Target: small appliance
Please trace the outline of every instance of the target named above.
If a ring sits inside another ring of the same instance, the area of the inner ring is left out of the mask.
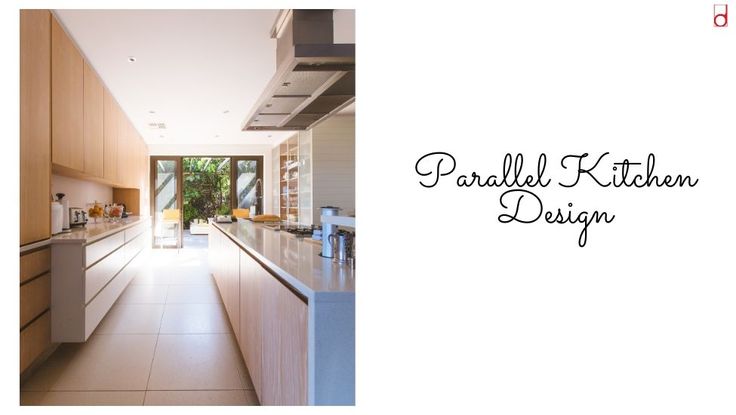
[[[85,226],[87,222],[87,212],[84,208],[74,207],[70,207],[69,210],[69,218],[71,227],[80,226]]]

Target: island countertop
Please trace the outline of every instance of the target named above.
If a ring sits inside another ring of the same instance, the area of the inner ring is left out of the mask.
[[[63,233],[52,236],[50,240],[50,244],[69,243],[78,243],[89,244],[106,237],[151,219],[147,216],[130,216],[117,222],[104,222],[100,218],[97,223],[88,222],[85,227],[73,227],[71,232]]]
[[[212,223],[212,225],[224,232],[227,236],[287,283],[310,299],[320,301],[354,301],[355,281],[354,269],[346,264],[335,264],[331,258],[320,257],[321,245],[304,240],[286,232],[276,231],[249,221],[233,223]]]

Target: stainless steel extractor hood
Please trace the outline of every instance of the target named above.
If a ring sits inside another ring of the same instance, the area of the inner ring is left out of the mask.
[[[277,39],[277,71],[241,126],[243,131],[286,130],[305,130],[336,113],[353,102],[355,98],[355,44],[333,44],[333,10],[281,10],[271,31],[271,37]]]

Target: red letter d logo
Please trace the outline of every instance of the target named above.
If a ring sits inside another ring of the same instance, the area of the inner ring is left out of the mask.
[[[728,4],[714,4],[714,15],[713,22],[715,27],[728,27]]]

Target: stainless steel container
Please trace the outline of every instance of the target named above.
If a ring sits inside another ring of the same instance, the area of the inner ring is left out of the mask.
[[[345,231],[338,231],[338,232],[329,236],[329,239],[333,247],[333,262],[342,264],[348,262],[353,255],[353,239],[354,237],[352,233]]]
[[[331,258],[333,257],[333,246],[332,241],[329,236],[333,234],[337,231],[337,225],[323,222],[322,225],[322,250],[321,255],[322,257]],[[337,216],[340,209],[339,207],[329,206],[321,207],[321,216]]]

